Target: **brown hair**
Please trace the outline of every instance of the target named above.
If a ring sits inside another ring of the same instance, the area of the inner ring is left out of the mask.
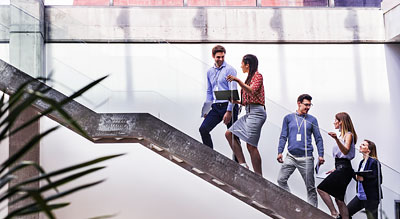
[[[298,102],[302,103],[304,99],[311,101],[312,99],[312,97],[308,94],[303,94],[299,96],[297,100]]]
[[[224,47],[220,45],[216,45],[212,50],[212,53],[213,57],[214,57],[216,53],[221,52],[226,53],[226,51]]]
[[[342,122],[341,129],[341,136],[344,137],[344,136],[347,132],[351,132],[353,134],[354,140],[354,144],[356,144],[357,140],[357,135],[355,130],[351,119],[349,115],[345,112],[340,112],[335,115],[335,117],[337,120]]]
[[[368,144],[368,148],[370,151],[369,156],[375,159],[378,159],[377,154],[376,146],[374,142],[370,141],[371,140],[364,139],[364,142],[365,140]]]

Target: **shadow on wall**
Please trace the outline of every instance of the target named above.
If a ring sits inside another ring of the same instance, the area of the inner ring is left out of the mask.
[[[208,37],[208,25],[207,10],[204,8],[199,8],[198,10],[197,8],[196,14],[192,21],[193,27],[194,27],[199,30],[200,34],[200,37],[201,41],[207,41]]]
[[[132,71],[132,59],[129,44],[124,44],[125,54],[125,70],[126,80],[125,78],[127,92],[126,97],[127,100],[132,100],[133,98],[132,91],[133,93],[133,89],[132,82],[133,84],[132,76],[133,72]],[[130,17],[129,10],[125,8],[122,8],[120,13],[118,17],[117,18],[117,23],[118,27],[122,29],[124,33],[124,39],[125,43],[127,43],[130,36]]]
[[[358,97],[361,102],[365,102],[365,98],[362,86],[362,70],[360,58],[360,45],[358,44],[354,44],[353,49],[354,64],[355,78],[355,86],[354,91],[356,92],[356,96]],[[348,10],[348,14],[345,20],[345,21],[344,25],[346,29],[352,32],[353,37],[353,42],[358,42],[360,39],[359,32],[359,28],[357,11],[350,9],[352,10]],[[343,78],[344,81],[347,78]],[[350,87],[349,90],[351,89]]]
[[[196,14],[192,21],[192,26],[199,30],[200,36],[201,41],[204,42],[208,41],[208,23],[207,10],[204,9],[206,8],[198,8],[196,12]],[[210,56],[211,52],[211,50],[209,50],[207,46],[202,46],[201,49],[201,60],[208,60]],[[204,74],[202,76],[202,81],[207,81],[207,74],[206,74],[208,67],[209,66],[203,65],[204,66],[202,70],[203,70]],[[208,89],[204,86],[204,90]],[[204,99],[205,101],[205,97],[204,96]],[[206,84],[208,83],[203,83]],[[205,95],[205,91],[204,94]]]
[[[281,86],[280,84],[281,91],[280,89],[281,97],[283,99],[287,99],[289,98],[286,87],[287,87],[285,83],[287,82],[287,72],[285,62],[285,54],[284,45],[280,44],[279,43],[278,48],[279,73]],[[276,37],[278,42],[282,42],[285,41],[284,34],[284,24],[282,16],[282,13],[280,9],[274,9],[274,12],[270,22],[271,29],[276,32]]]

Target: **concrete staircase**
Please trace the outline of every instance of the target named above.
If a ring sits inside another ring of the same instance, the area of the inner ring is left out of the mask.
[[[153,116],[147,113],[97,113],[80,104],[76,101],[72,101],[63,107],[88,134],[89,140],[95,143],[139,143],[147,147],[190,172],[273,218],[286,218],[290,219],[307,218],[332,218],[327,214],[316,208],[294,195],[280,188],[273,183],[242,167],[230,159],[206,146],[180,131]],[[33,78],[0,59],[0,90],[10,95],[14,93],[20,85]],[[59,102],[67,97],[53,88],[46,94]],[[58,113],[51,113],[48,117],[73,130]],[[40,112],[46,110],[48,105],[38,100],[33,106]],[[31,86],[37,86],[40,82],[35,80]]]

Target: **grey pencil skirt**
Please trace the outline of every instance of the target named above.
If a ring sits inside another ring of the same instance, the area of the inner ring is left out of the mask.
[[[246,114],[238,119],[229,129],[229,131],[242,140],[251,145],[257,147],[260,137],[262,127],[266,120],[267,116],[264,106],[255,104],[246,105]]]

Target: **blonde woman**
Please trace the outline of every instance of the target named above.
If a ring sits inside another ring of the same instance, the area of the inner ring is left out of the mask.
[[[330,211],[332,216],[347,219],[349,218],[349,213],[346,205],[344,202],[344,197],[347,187],[351,180],[354,172],[350,161],[355,157],[355,145],[357,141],[357,135],[350,117],[346,112],[341,112],[335,115],[334,128],[340,130],[340,136],[338,137],[336,133],[332,132],[327,133],[337,142],[333,148],[333,156],[335,159],[335,169],[327,173],[331,174],[323,180],[318,186],[318,192]],[[339,209],[340,215],[338,213],[334,205],[330,196],[334,197]]]
[[[378,207],[381,199],[383,198],[381,186],[382,182],[382,174],[380,164],[377,157],[377,151],[375,143],[369,140],[365,140],[361,143],[359,151],[363,154],[363,160],[361,160],[359,164],[358,171],[371,171],[370,173],[363,176],[356,174],[354,178],[357,182],[356,190],[357,194],[350,202],[347,206],[349,211],[349,216],[353,215],[359,211],[364,208],[368,216],[368,214],[372,215],[374,219],[378,219]]]

